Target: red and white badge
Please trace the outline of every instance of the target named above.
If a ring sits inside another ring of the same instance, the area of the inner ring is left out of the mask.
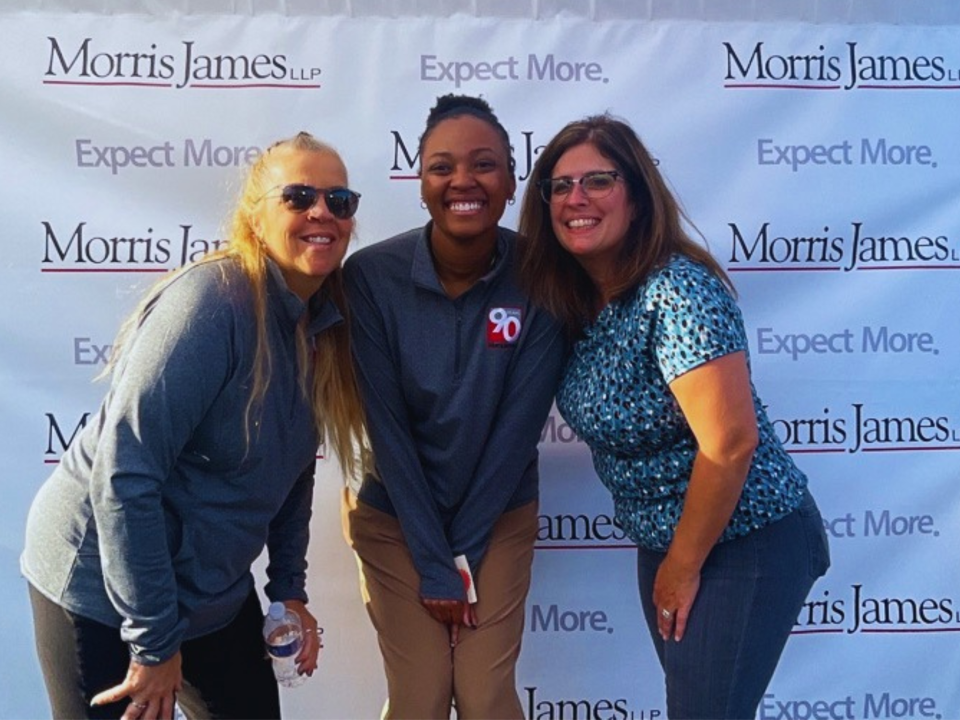
[[[455,564],[459,571],[463,580],[466,594],[468,602],[473,604],[478,602],[478,598],[475,584],[469,564],[465,555],[461,554],[454,558]]]
[[[498,307],[489,309],[487,327],[487,342],[489,347],[501,347],[515,344],[519,338],[522,328],[522,309],[517,307]]]

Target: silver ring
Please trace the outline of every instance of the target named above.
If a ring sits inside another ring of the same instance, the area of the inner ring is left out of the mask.
[[[143,703],[140,703],[136,701],[131,699],[131,704],[135,707],[140,710],[146,709],[148,705]]]
[[[661,611],[662,618],[669,619],[672,617],[672,612],[664,608]]]

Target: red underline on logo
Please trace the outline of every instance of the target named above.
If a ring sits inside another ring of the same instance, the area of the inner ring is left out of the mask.
[[[298,89],[319,89],[321,84],[309,84],[259,83],[223,84],[192,83],[187,87],[201,89],[235,89],[258,88]]]
[[[930,451],[951,451],[960,450],[960,446],[928,446],[918,447],[913,446],[909,447],[892,447],[870,448],[863,448],[862,452],[907,452]]]
[[[420,176],[414,175],[392,175],[388,178],[391,180],[418,180]]]
[[[723,87],[735,89],[788,89],[811,90],[838,90],[842,89],[842,85],[807,85],[785,84],[773,84],[727,83]]]
[[[908,634],[931,633],[960,632],[960,627],[949,627],[947,628],[910,628],[868,629],[866,628],[862,630],[862,633],[879,634]]]
[[[731,89],[775,89],[798,90],[838,90],[845,89],[840,85],[806,85],[771,83],[726,83],[723,87]],[[937,84],[933,85],[901,84],[896,85],[886,84],[856,84],[853,89],[896,90],[960,90],[960,85],[947,85]]]
[[[750,267],[728,266],[727,272],[763,272],[767,273],[788,272],[824,272],[843,271],[842,267]],[[910,270],[955,270],[960,269],[960,265],[894,265],[872,266],[859,266],[852,269],[855,271],[887,271]]]
[[[60,459],[47,459],[43,460],[43,464],[59,464]],[[317,454],[316,457],[317,460],[323,460],[325,456],[322,454]]]
[[[636,549],[637,546],[632,544],[607,544],[585,545],[575,545],[569,544],[567,545],[535,545],[535,550],[606,550],[629,549]]]
[[[847,449],[841,448],[815,448],[811,449],[787,449],[788,454],[818,454],[841,453],[845,453]]]
[[[892,447],[862,448],[861,452],[906,452],[929,451],[947,451],[960,450],[960,446],[906,446],[904,447]],[[845,448],[809,448],[811,449],[802,448],[798,449],[788,448],[787,450],[788,454],[829,454],[846,453],[849,451]]]
[[[824,272],[841,271],[842,267],[750,267],[728,266],[727,271],[730,272]]]
[[[886,85],[862,84],[855,87],[863,89],[894,90],[956,90],[960,89],[960,85]]]
[[[792,630],[790,634],[793,635],[820,634],[838,634],[845,631],[841,628],[834,629]]]
[[[854,268],[857,270],[863,270],[867,271],[874,270],[930,270],[953,269],[960,269],[960,265],[889,265],[887,266],[866,266]]]
[[[41,273],[157,273],[168,272],[172,268],[41,268]]]
[[[46,80],[43,80],[43,84],[58,85],[91,86],[114,86],[137,87],[158,87],[169,88],[174,87],[172,83],[143,82],[125,81],[102,81],[98,82],[88,81]]]

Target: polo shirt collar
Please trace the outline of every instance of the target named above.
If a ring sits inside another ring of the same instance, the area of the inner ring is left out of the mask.
[[[289,288],[278,265],[271,258],[267,258],[268,294],[268,302],[278,317],[293,329],[305,311],[309,313],[307,328],[307,335],[311,337],[343,321],[342,315],[332,300],[323,292],[323,288],[312,296],[306,303]]]
[[[433,224],[430,220],[421,230],[415,246],[411,273],[412,281],[416,285],[441,294],[446,295],[435,269],[429,243],[429,239]],[[502,229],[498,227],[497,246],[497,256],[492,268],[478,282],[488,281],[497,276],[502,272],[510,246]]]

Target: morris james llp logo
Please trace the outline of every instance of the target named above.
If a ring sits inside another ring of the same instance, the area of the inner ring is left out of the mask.
[[[406,140],[399,130],[390,130],[392,149],[389,176],[390,180],[419,180],[417,169],[419,165],[419,141],[410,135]],[[523,182],[527,180],[537,157],[545,146],[538,144],[534,139],[534,131],[521,131],[519,135],[521,139],[520,143],[511,146],[516,165],[516,172],[518,181]]]
[[[873,593],[861,583],[852,584],[844,596],[832,594],[830,590],[822,590],[818,599],[809,599],[803,606],[794,628],[793,634],[844,633],[901,633],[960,632],[960,613],[955,609],[953,598],[916,595],[882,595]]]
[[[43,454],[45,463],[52,464],[59,462],[59,458],[76,438],[82,429],[86,426],[91,414],[87,412],[83,413],[78,420],[65,421],[51,412],[44,413],[47,429],[46,446]]]
[[[556,698],[545,696],[538,686],[528,686],[523,688],[526,705],[526,720],[659,720],[665,716],[659,708],[632,710],[626,698]]]
[[[900,414],[879,413],[862,403],[852,403],[849,407],[839,411],[827,406],[817,417],[770,417],[773,428],[789,453],[838,453],[903,452],[941,450],[946,451],[960,450],[960,432],[946,415]]]
[[[411,133],[404,134],[395,129],[390,131],[391,155],[391,163],[389,167],[389,180],[418,180],[419,152],[417,136]],[[511,147],[516,166],[515,170],[518,182],[524,182],[528,179],[537,158],[545,146],[536,140],[534,131],[524,130],[517,134],[508,130],[512,139],[520,138],[520,142],[515,142]],[[653,158],[654,165],[659,165],[659,158]]]
[[[945,234],[923,233],[897,235],[884,233],[882,228],[872,228],[859,221],[853,221],[846,231],[834,231],[826,224],[817,232],[797,232],[776,227],[770,222],[751,225],[743,223],[730,222],[730,252],[727,258],[727,271],[732,272],[765,272],[856,271],[864,270],[883,271],[960,269],[960,247]]]
[[[40,272],[77,273],[130,272],[163,272],[196,260],[224,246],[227,241],[199,236],[191,224],[181,224],[177,233],[171,235],[155,233],[153,228],[147,228],[146,233],[117,235],[111,233],[87,229],[87,222],[79,222],[75,226],[59,227],[48,221],[41,221],[44,232],[44,248]]]
[[[960,90],[960,68],[951,65],[940,55],[870,53],[861,48],[857,41],[849,41],[837,50],[821,45],[799,53],[769,48],[763,40],[749,46],[743,46],[728,42],[722,42],[725,87],[735,89],[851,90],[860,89],[885,90],[908,89]]]
[[[551,515],[541,514],[538,518],[537,550],[568,550],[583,549],[628,548],[634,547],[624,533],[616,524],[612,516],[602,513],[590,515],[583,513],[559,513]]]
[[[578,437],[573,429],[560,417],[555,412],[551,412],[546,421],[540,437],[540,443],[569,445],[567,444],[583,444],[583,441]]]
[[[84,38],[78,45],[49,35],[47,61],[42,83],[53,85],[126,86],[181,89],[186,88],[268,88],[315,89],[320,87],[321,67],[295,65],[285,54],[212,54],[205,52],[193,41],[183,40],[174,52],[163,52],[155,43],[137,48],[102,47],[91,37]]]

